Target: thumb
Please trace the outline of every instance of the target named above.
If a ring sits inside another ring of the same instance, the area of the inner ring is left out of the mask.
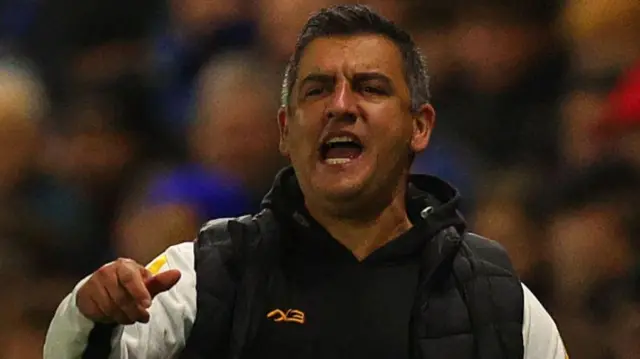
[[[171,269],[160,273],[145,280],[145,285],[150,294],[152,298],[162,292],[166,291],[170,289],[178,282],[181,277],[181,272],[175,269]]]

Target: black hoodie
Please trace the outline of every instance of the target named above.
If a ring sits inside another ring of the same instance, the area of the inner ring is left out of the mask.
[[[428,176],[411,176],[408,183],[407,210],[414,227],[377,250],[363,261],[358,261],[350,251],[330,236],[305,210],[303,197],[292,168],[287,168],[279,173],[272,189],[263,202],[263,210],[257,215],[217,221],[201,231],[195,246],[195,264],[198,313],[181,358],[199,359],[212,358],[427,358],[523,358],[522,323],[522,288],[503,249],[493,242],[465,232],[465,223],[457,210],[458,192],[439,179]]]
[[[272,191],[264,198],[263,207],[272,211],[283,226],[282,236],[284,248],[280,263],[284,276],[273,282],[267,292],[267,310],[297,310],[304,313],[305,324],[285,323],[264,317],[250,351],[255,354],[268,353],[274,357],[288,357],[291,352],[302,358],[407,358],[410,351],[410,324],[420,277],[432,275],[438,265],[455,252],[456,245],[445,248],[427,245],[435,234],[446,228],[453,226],[462,234],[465,224],[456,207],[460,197],[456,190],[438,178],[421,175],[412,175],[409,180],[406,203],[409,217],[413,224],[411,229],[375,251],[361,262],[313,219],[305,209],[303,197],[292,168],[287,168],[278,175]],[[422,260],[427,255],[431,260]]]

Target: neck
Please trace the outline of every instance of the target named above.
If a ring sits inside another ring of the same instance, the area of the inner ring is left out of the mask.
[[[407,213],[405,200],[406,186],[403,185],[395,191],[390,202],[381,205],[383,209],[370,216],[359,217],[347,216],[338,212],[324,209],[320,206],[315,206],[311,203],[307,203],[307,208],[316,221],[326,229],[331,236],[351,251],[358,260],[362,261],[377,249],[410,229],[412,225]],[[363,213],[370,212],[371,208],[367,208],[363,211],[350,209],[349,213]],[[371,207],[370,201],[366,207]]]

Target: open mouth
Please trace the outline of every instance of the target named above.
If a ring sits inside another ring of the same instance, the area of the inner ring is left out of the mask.
[[[330,138],[321,145],[320,150],[320,155],[323,161],[327,164],[333,165],[346,164],[358,158],[362,153],[364,148],[360,141],[353,136],[337,136]]]

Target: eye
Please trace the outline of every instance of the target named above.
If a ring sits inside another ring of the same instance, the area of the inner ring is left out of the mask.
[[[384,91],[376,87],[372,86],[364,86],[363,90],[365,93],[376,94],[384,94]]]
[[[305,97],[317,96],[323,93],[324,89],[320,87],[316,87],[318,88],[312,88],[306,91],[305,93]]]
[[[359,86],[359,91],[364,94],[367,95],[376,95],[378,96],[387,94],[383,87],[377,84],[368,83],[364,83]]]

